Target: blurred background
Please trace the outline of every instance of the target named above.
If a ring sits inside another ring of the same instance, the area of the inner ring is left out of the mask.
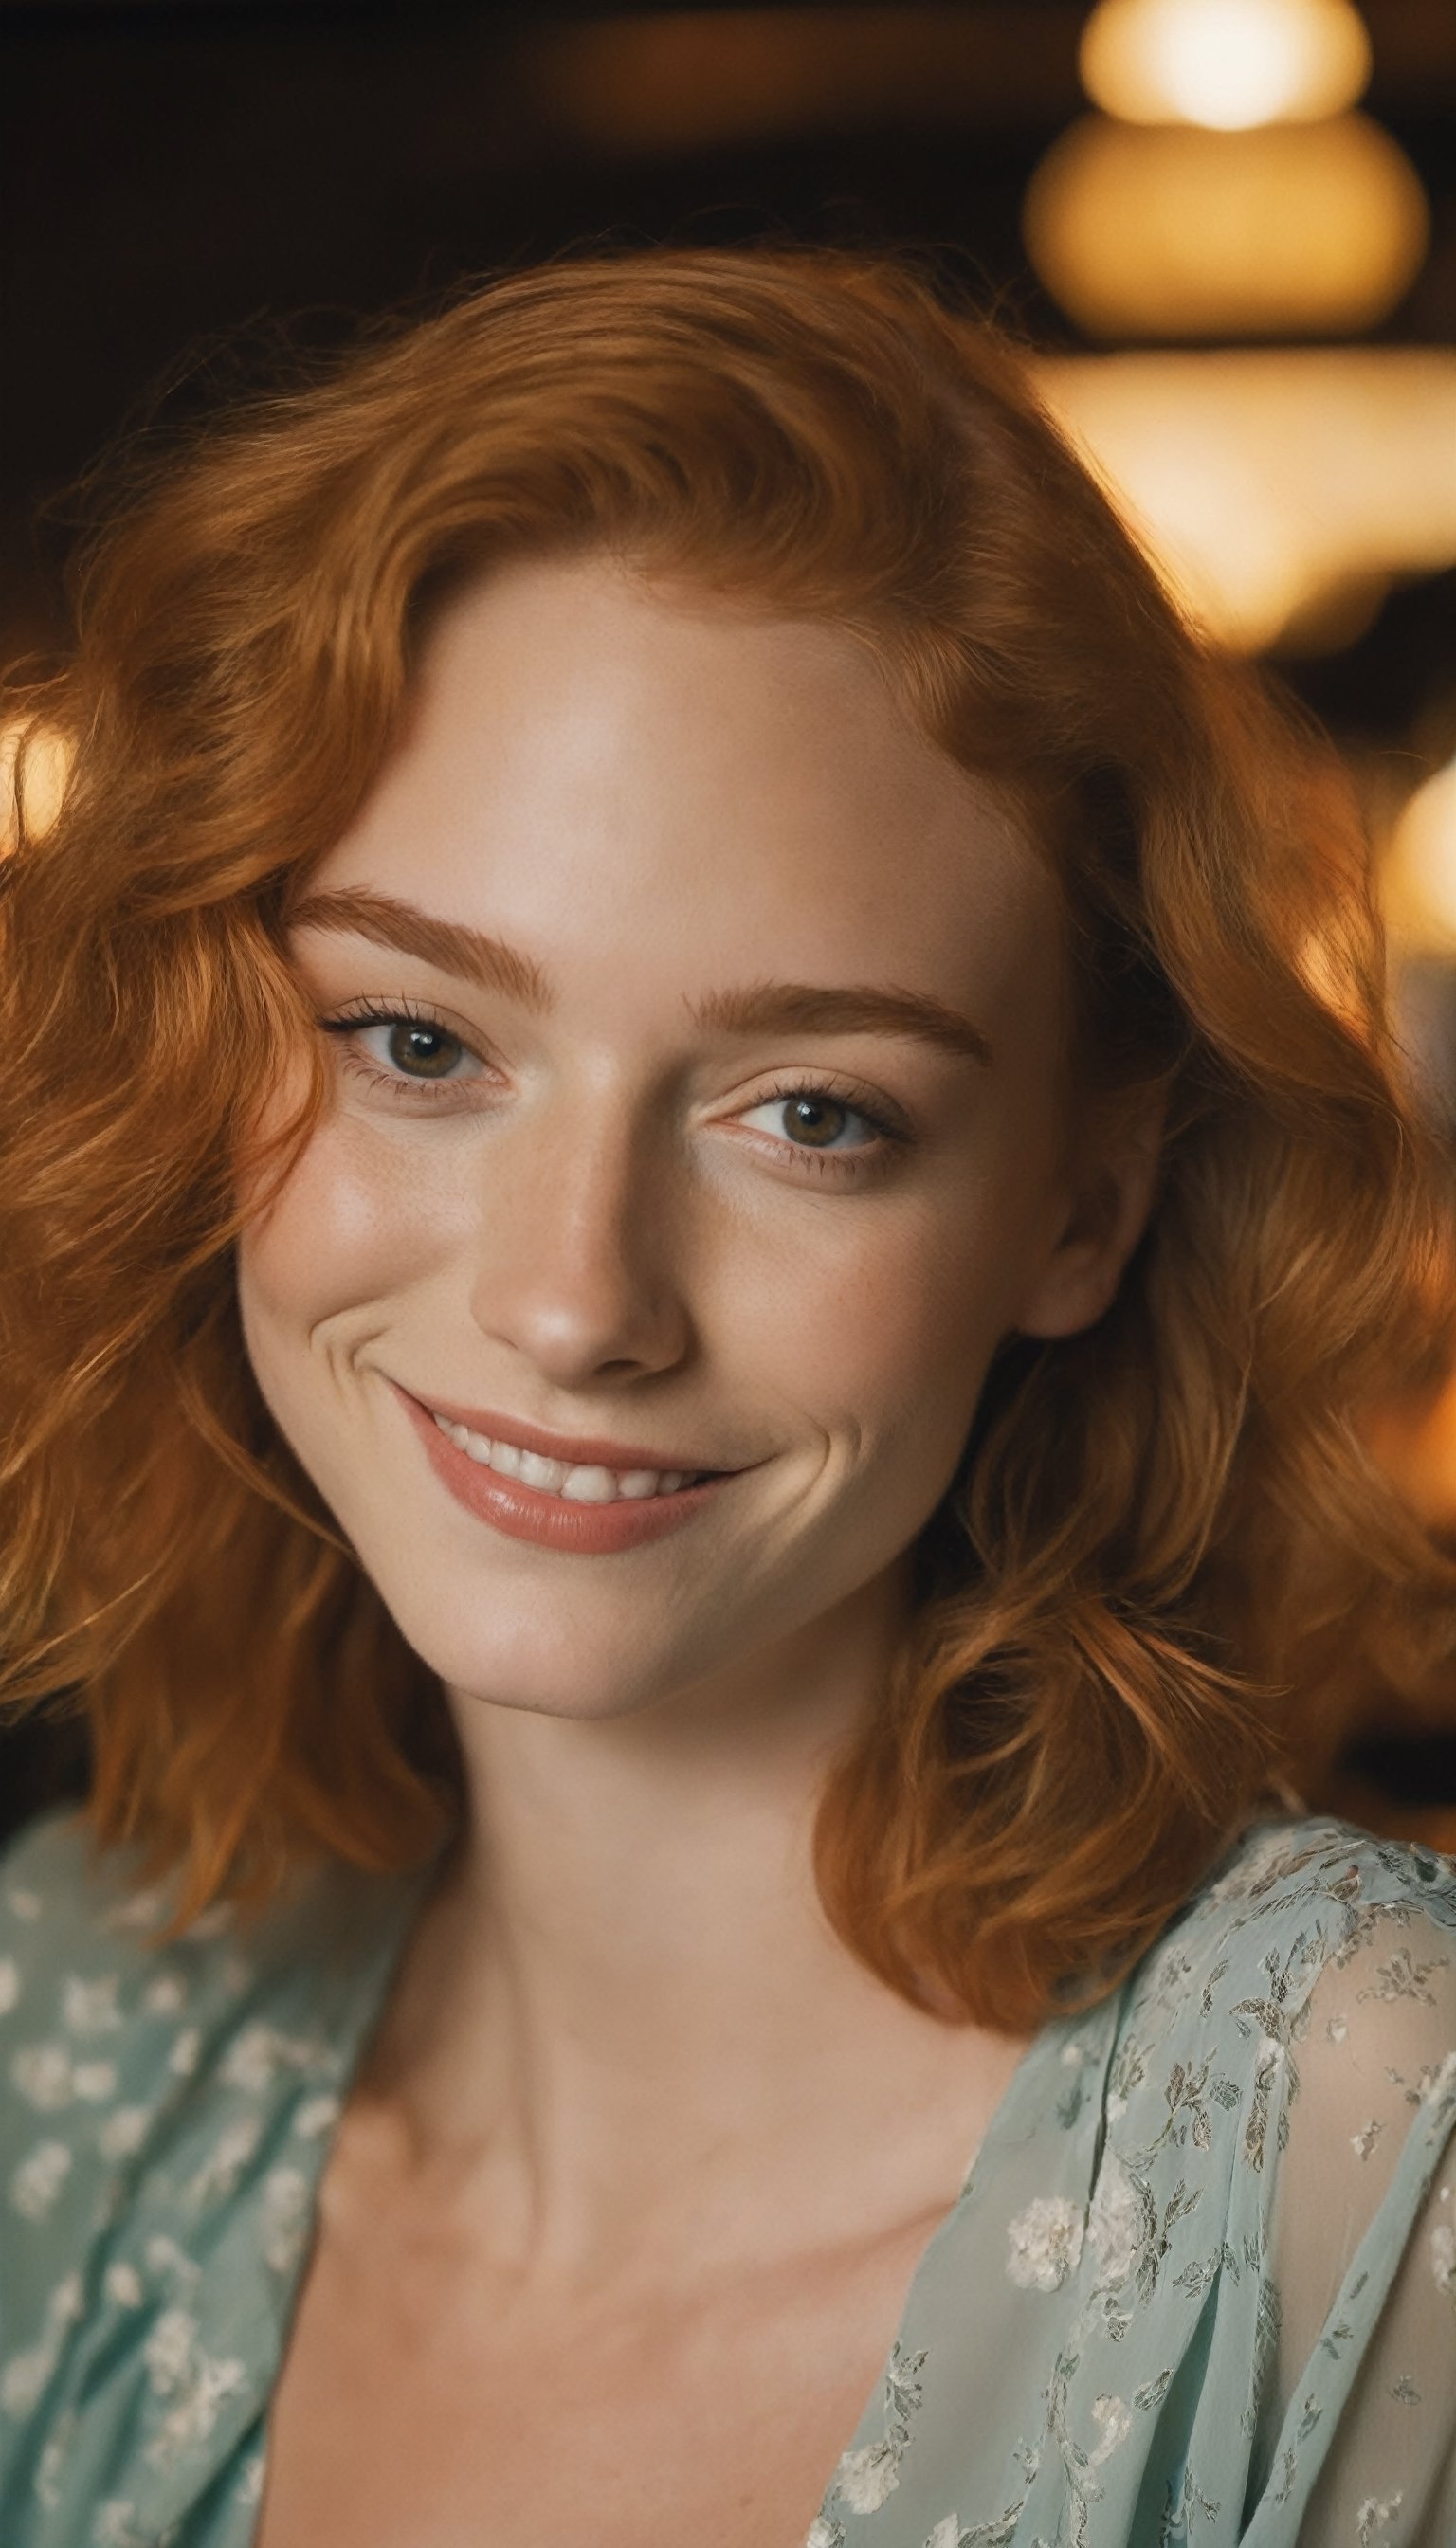
[[[924,247],[1035,347],[1044,391],[1217,641],[1256,657],[1323,718],[1355,773],[1380,864],[1398,1018],[1423,1100],[1456,1155],[1456,4],[1445,0],[996,0],[728,8],[493,7],[470,0],[46,0],[0,7],[0,333],[8,382],[0,462],[0,664],[60,641],[73,481],[104,445],[147,417],[178,418],[267,375],[281,339],[331,345],[365,313],[441,294],[460,277],[576,246],[805,239]],[[1363,1684],[1341,1699],[1306,1787],[1360,1821],[1456,1850],[1456,1711]],[[1414,1502],[1456,1543],[1456,1396],[1391,1412],[1381,1449]],[[85,1778],[77,1729],[34,1723],[0,1738],[0,1831]],[[57,772],[33,764],[38,815]]]

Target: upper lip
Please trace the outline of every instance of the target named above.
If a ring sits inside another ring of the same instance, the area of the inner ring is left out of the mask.
[[[416,1403],[430,1411],[493,1441],[501,1441],[574,1466],[601,1466],[618,1471],[679,1471],[690,1474],[706,1471],[722,1472],[723,1464],[708,1463],[689,1454],[660,1450],[599,1437],[570,1437],[496,1411],[467,1407],[453,1402],[416,1397]]]

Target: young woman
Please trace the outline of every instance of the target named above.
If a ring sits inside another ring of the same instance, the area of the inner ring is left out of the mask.
[[[1456,2534],[1456,1880],[1450,1862],[1310,1815],[1282,1781],[1340,1676],[1399,1644],[1408,1674],[1451,1651],[1456,1574],[1404,1514],[1363,1446],[1380,1396],[1436,1366],[1449,1245],[1437,1178],[1394,1067],[1364,856],[1327,762],[1190,633],[996,340],[903,265],[780,252],[636,255],[516,275],[225,423],[119,506],[80,575],[75,659],[32,704],[74,754],[61,817],[5,865],[6,1685],[15,1708],[63,1691],[88,1711],[95,1773],[86,1809],[33,1822],[0,1866],[0,2531],[8,2548],[1026,2548],[1434,2547]]]

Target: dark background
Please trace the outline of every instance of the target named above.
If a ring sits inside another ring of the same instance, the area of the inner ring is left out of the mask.
[[[964,0],[960,6],[633,12],[624,54],[619,13],[588,7],[496,8],[453,1],[174,0],[167,6],[47,1],[0,10],[5,414],[0,463],[0,647],[44,644],[57,628],[66,519],[37,513],[173,377],[170,413],[269,368],[280,321],[310,342],[333,342],[360,313],[439,294],[465,276],[583,243],[726,242],[783,234],[857,244],[931,243],[1040,343],[1075,346],[1077,334],[1032,278],[1019,239],[1020,201],[1038,157],[1082,105],[1075,46],[1088,10],[1073,0]],[[1456,9],[1451,0],[1367,0],[1376,68],[1365,106],[1394,133],[1421,174],[1434,211],[1432,249],[1410,293],[1378,333],[1389,341],[1456,343]],[[1285,670],[1340,732],[1398,740],[1422,702],[1456,683],[1456,578],[1401,589],[1358,647]]]
[[[103,446],[154,414],[169,423],[274,369],[285,327],[307,345],[337,342],[364,313],[438,297],[462,278],[577,245],[738,242],[784,235],[859,245],[929,244],[1037,343],[1072,348],[1080,339],[1032,278],[1020,243],[1020,202],[1037,159],[1081,106],[1075,45],[1088,9],[1071,0],[965,0],[964,6],[612,12],[599,8],[213,0],[147,6],[48,4],[0,8],[0,354],[6,380],[0,452],[0,661],[52,646],[64,632],[63,568],[77,506],[66,491]],[[1456,343],[1456,9],[1451,0],[1366,0],[1376,67],[1365,106],[1398,137],[1422,177],[1434,212],[1432,249],[1410,295],[1377,334],[1387,341]],[[1456,574],[1402,585],[1355,646],[1277,668],[1352,749],[1400,752],[1409,734],[1456,724]],[[0,1743],[0,1825],[85,1774],[79,1733],[30,1726]],[[1456,1797],[1456,1738],[1368,1750],[1363,1765],[1392,1796]]]

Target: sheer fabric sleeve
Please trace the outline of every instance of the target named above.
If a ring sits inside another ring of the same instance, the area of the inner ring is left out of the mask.
[[[1344,1945],[1324,1960],[1302,2008],[1268,2051],[1287,2066],[1269,2221],[1268,2270],[1276,2301],[1271,2372],[1260,2420],[1263,2485],[1245,2539],[1260,2548],[1451,2548],[1456,2539],[1456,1892],[1445,1888],[1431,1905],[1401,1899],[1363,1909]]]

